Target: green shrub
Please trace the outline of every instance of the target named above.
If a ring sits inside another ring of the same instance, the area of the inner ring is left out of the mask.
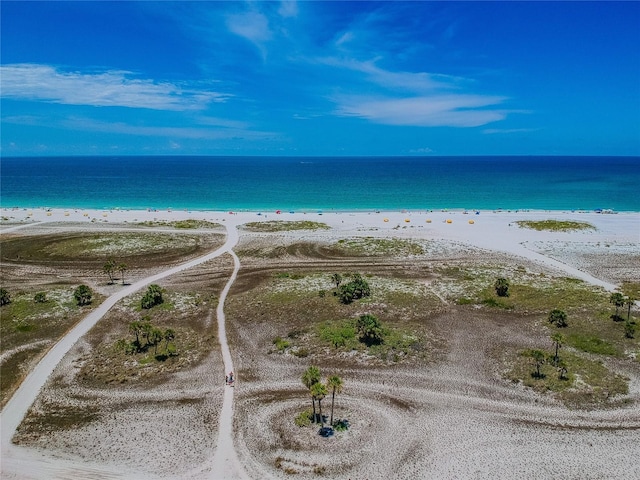
[[[629,321],[625,321],[625,337],[631,339],[633,339],[635,334],[636,326],[633,322]]]
[[[83,306],[91,303],[91,301],[93,294],[92,290],[86,285],[80,285],[75,289],[74,293],[74,297],[78,306]]]
[[[293,350],[291,353],[295,356],[299,358],[304,358],[308,356],[309,355],[309,351],[305,348],[300,348]]]
[[[371,290],[367,281],[359,274],[353,274],[353,280],[340,286],[338,290],[338,295],[342,304],[350,304],[355,300],[363,298],[371,295]]]
[[[278,352],[283,353],[290,345],[290,343],[286,340],[278,336],[273,340],[273,344],[274,344]]]
[[[149,285],[149,286],[147,291],[141,300],[141,309],[149,309],[164,302],[162,288],[155,284]]]
[[[11,303],[11,297],[9,291],[4,288],[0,288],[0,306],[3,306],[8,304]]]
[[[47,302],[46,293],[44,292],[39,292],[34,295],[34,302],[37,303],[45,303]]]
[[[305,427],[311,425],[313,418],[313,414],[311,409],[307,409],[300,413],[296,416],[294,421],[297,426],[300,427]]]
[[[336,431],[345,431],[349,429],[350,425],[348,420],[344,419],[340,419],[336,421],[335,421],[333,426]]]

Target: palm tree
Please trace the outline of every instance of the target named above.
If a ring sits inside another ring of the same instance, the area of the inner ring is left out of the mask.
[[[313,399],[317,400],[318,404],[321,424],[321,428],[324,428],[324,420],[322,414],[321,405],[321,401],[326,397],[327,393],[327,387],[323,384],[319,382],[313,384],[310,391]]]
[[[558,370],[559,374],[559,379],[562,380],[567,380],[567,372],[568,374],[567,366],[565,362],[561,360],[559,360],[556,366]]]
[[[567,327],[567,317],[566,313],[562,310],[558,309],[555,309],[550,312],[548,317],[548,321],[553,324],[560,328]]]
[[[130,332],[134,334],[136,338],[135,343],[138,349],[140,348],[140,344],[139,337],[142,327],[142,322],[138,321],[134,321],[129,324],[129,328]]]
[[[306,388],[310,390],[316,384],[320,382],[320,372],[317,366],[309,366],[307,370],[303,374],[301,379]],[[313,423],[316,421],[315,398],[312,394]]]
[[[163,336],[163,331],[158,328],[154,327],[150,330],[149,337],[150,341],[154,346],[154,355],[157,355],[157,351],[158,343],[162,342]]]
[[[551,336],[551,339],[555,347],[554,365],[558,365],[559,360],[558,353],[559,348],[564,344],[564,336],[560,333],[556,333]]]
[[[611,294],[610,299],[610,303],[614,304],[616,308],[614,318],[616,321],[619,317],[620,318],[618,314],[619,312],[619,307],[620,307],[624,306],[625,302],[625,298],[624,297],[621,293],[617,292]]]
[[[169,342],[175,339],[175,332],[173,329],[169,328],[164,331],[163,337],[166,342],[166,344],[165,348],[168,352],[168,348]]]
[[[509,282],[506,278],[500,277],[495,281],[494,286],[497,295],[501,297],[508,297],[509,295]]]
[[[543,351],[539,350],[532,350],[530,354],[531,357],[533,358],[536,369],[536,373],[534,374],[536,378],[541,378],[542,376],[540,371],[540,367],[545,363],[545,354]]]
[[[116,266],[115,262],[111,259],[104,264],[103,268],[103,272],[107,274],[109,277],[110,282],[108,283],[112,284],[114,283],[113,274],[114,271]]]
[[[632,305],[634,305],[635,301],[635,299],[630,296],[627,296],[625,302],[628,307],[628,311],[627,322],[630,322],[630,313]]]
[[[332,391],[331,416],[330,414],[330,426],[333,426],[334,402],[336,393],[341,393],[343,386],[343,381],[340,376],[335,375],[328,378],[327,383],[327,388],[331,389]]]
[[[627,320],[625,323],[625,337],[628,338],[634,338],[636,327],[634,324]]]
[[[146,341],[145,349],[147,349],[151,345],[152,335],[153,326],[148,319],[149,318],[145,318],[145,319],[141,324],[141,335]]]
[[[124,274],[125,272],[128,268],[126,264],[124,263],[120,263],[117,267],[117,269],[120,273],[121,275],[122,285],[125,285],[125,281]]]

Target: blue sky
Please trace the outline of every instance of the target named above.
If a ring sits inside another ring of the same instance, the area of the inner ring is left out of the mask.
[[[640,2],[76,2],[1,2],[1,155],[127,155],[134,154],[211,155],[640,155]]]

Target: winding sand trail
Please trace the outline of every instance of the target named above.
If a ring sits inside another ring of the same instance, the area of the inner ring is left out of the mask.
[[[219,422],[218,439],[213,461],[211,479],[234,479],[238,478],[245,479],[249,478],[244,471],[237,457],[233,442],[233,431],[232,427],[233,417],[233,410],[234,386],[226,386],[223,401]],[[240,267],[240,261],[234,252],[230,251],[234,261],[234,270],[229,280],[221,293],[216,313],[218,322],[218,335],[222,353],[225,372],[233,372],[234,370],[226,335],[226,321],[224,311],[224,303],[231,286],[235,280]],[[237,238],[237,230],[234,230]]]
[[[228,234],[224,245],[210,253],[164,271],[137,281],[107,298],[102,304],[88,315],[55,344],[30,373],[0,413],[0,457],[2,461],[1,470],[2,478],[136,478],[138,475],[123,471],[118,472],[113,466],[82,464],[68,460],[43,457],[43,453],[29,448],[19,447],[11,443],[12,437],[49,377],[64,356],[82,336],[86,334],[118,301],[150,284],[208,261],[227,253],[231,254],[234,260],[234,270],[221,295],[217,310],[219,339],[226,371],[234,370],[226,337],[224,310],[224,301],[240,267],[239,259],[232,249],[237,244],[239,236],[236,223],[228,221],[225,225]],[[225,392],[220,420],[218,441],[212,467],[212,478],[219,479],[248,478],[242,469],[234,450],[232,432],[233,398],[233,387],[228,387]]]

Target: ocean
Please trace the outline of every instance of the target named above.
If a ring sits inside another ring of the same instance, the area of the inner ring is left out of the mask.
[[[305,211],[469,209],[488,210],[504,209],[569,210],[611,209],[617,211],[640,211],[640,157],[554,157],[550,156],[444,157],[220,157],[194,156],[113,156],[74,157],[5,157],[0,159],[0,201],[2,208],[18,207],[37,208],[154,209],[284,211]]]

